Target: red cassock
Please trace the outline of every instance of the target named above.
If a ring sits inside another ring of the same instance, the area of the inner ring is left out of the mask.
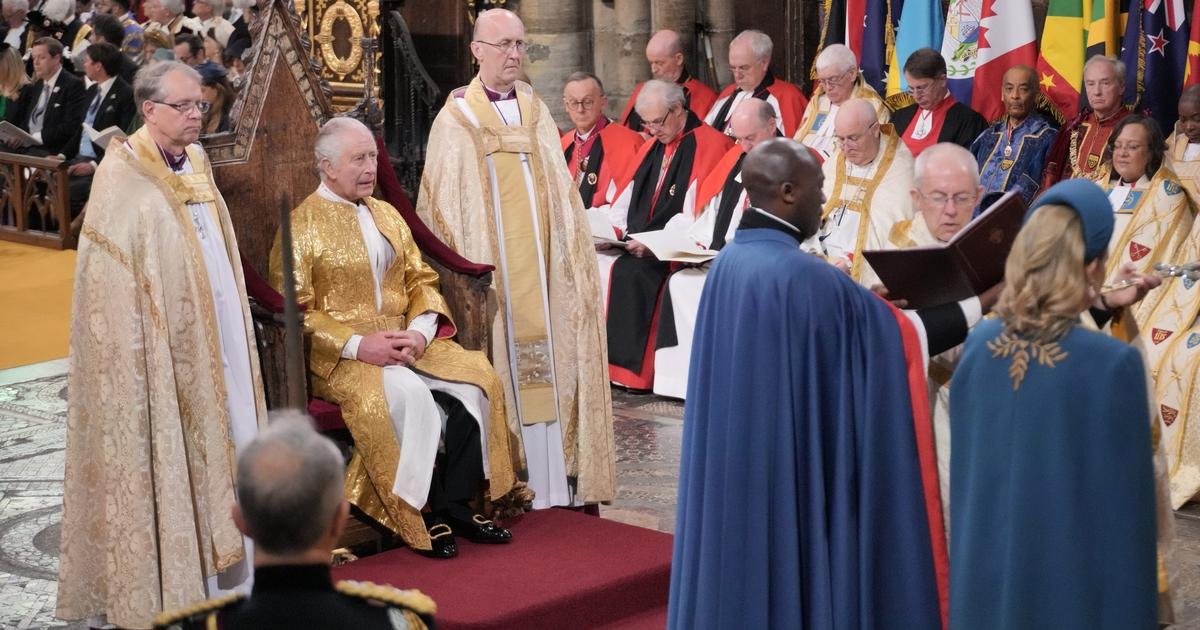
[[[706,84],[690,76],[685,68],[676,82],[683,88],[686,96],[689,110],[695,113],[697,117],[703,120],[717,98],[717,93]],[[634,89],[620,119],[623,125],[639,133],[643,131],[642,120],[634,108],[637,97],[645,83],[639,83]]]
[[[605,204],[605,196],[611,184],[621,189],[626,184],[639,149],[645,141],[641,135],[627,128],[603,118],[597,123],[599,131],[593,131],[586,140],[579,139],[575,131],[569,131],[562,136],[561,143],[570,173],[579,191],[585,207],[593,207]]]
[[[753,97],[768,101],[776,111],[782,134],[787,137],[793,137],[802,119],[808,101],[800,88],[791,83],[776,79],[769,70],[763,80],[753,92]],[[743,91],[735,84],[731,84],[722,91],[705,118],[705,121],[719,131],[725,132],[737,95]]]

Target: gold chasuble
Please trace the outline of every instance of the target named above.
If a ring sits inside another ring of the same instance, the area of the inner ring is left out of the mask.
[[[1162,166],[1152,178],[1142,177],[1127,193],[1121,192],[1110,178],[1110,165],[1105,165],[1097,175],[1096,181],[1103,187],[1113,203],[1116,223],[1110,244],[1106,276],[1111,278],[1122,264],[1134,263],[1139,272],[1150,273],[1156,263],[1171,260],[1187,236],[1192,226],[1194,216],[1179,179],[1169,168]],[[1161,290],[1152,293],[1133,309],[1133,313],[1138,326],[1145,331],[1150,331],[1149,322],[1150,313],[1167,292]]]
[[[510,415],[526,425],[556,421],[560,424],[566,475],[576,481],[576,496],[585,503],[611,500],[615,493],[615,468],[610,395],[605,361],[607,346],[597,270],[585,210],[562,157],[558,130],[546,107],[527,84],[519,81],[514,88],[520,119],[504,118],[498,103],[490,103],[478,78],[452,93],[433,124],[416,211],[445,243],[470,260],[496,265],[493,286],[495,298],[491,354],[496,371],[504,383]]]
[[[197,144],[186,149],[194,175],[178,176],[168,168],[145,127],[128,138],[132,151],[114,139],[96,173],[79,244],[71,324],[68,420],[57,615],[68,620],[100,615],[119,627],[149,627],[156,614],[205,599],[205,578],[232,566],[243,558],[243,540],[228,514],[234,502],[235,461],[222,360],[222,345],[208,272],[187,202],[205,202],[214,216],[229,259],[244,322],[258,425],[264,426],[266,418],[254,336],[234,232],[205,155]]]
[[[827,159],[837,151],[834,140],[834,120],[839,106],[834,106],[826,94],[823,86],[818,84],[804,111],[800,124],[793,138],[818,152],[823,160]],[[891,111],[877,92],[867,83],[860,71],[855,80],[855,88],[851,97],[864,100],[874,106],[879,124],[889,124]]]
[[[489,498],[494,501],[521,487],[515,473],[524,467],[518,426],[508,426],[503,387],[483,353],[467,351],[449,338],[455,333],[446,303],[440,293],[437,274],[425,262],[400,214],[386,202],[364,198],[376,226],[395,251],[395,259],[380,281],[381,309],[376,306],[375,279],[354,206],[312,194],[292,212],[297,301],[305,307],[305,332],[311,340],[309,363],[314,395],[338,404],[357,447],[348,466],[345,485],[347,499],[417,549],[430,549],[428,534],[419,510],[392,493],[400,457],[400,443],[384,396],[383,367],[341,357],[344,346],[353,334],[366,335],[386,330],[404,330],[419,315],[431,311],[441,316],[438,334],[411,369],[436,379],[474,385],[484,391],[490,404],[486,421]],[[270,256],[270,280],[278,290],[283,283],[279,235]]]
[[[825,203],[822,214],[822,227],[819,233],[828,259],[845,258],[850,267],[851,277],[862,286],[869,287],[879,283],[878,278],[860,253],[865,249],[886,249],[889,230],[897,223],[914,217],[909,192],[912,186],[914,157],[889,124],[881,124],[880,147],[876,157],[869,165],[856,166],[847,161],[844,153],[838,151],[823,163]]]
[[[1194,214],[1200,207],[1200,145],[1194,146],[1190,152],[1194,155],[1189,156],[1189,144],[1187,136],[1177,131],[1167,139],[1168,149],[1165,155],[1164,165],[1177,175],[1188,197]]]

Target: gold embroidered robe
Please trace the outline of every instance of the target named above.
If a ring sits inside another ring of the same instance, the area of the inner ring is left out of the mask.
[[[823,192],[826,199],[822,215],[822,236],[829,234],[833,239],[825,238],[826,252],[829,257],[848,256],[851,278],[867,288],[879,283],[879,279],[861,255],[863,249],[885,249],[891,227],[900,221],[911,219],[913,215],[910,191],[912,187],[914,158],[890,124],[882,124],[880,149],[876,159],[869,165],[864,175],[851,175],[851,165],[840,150],[822,164],[824,176]],[[845,212],[837,228],[832,224],[839,219],[838,212],[844,206]],[[842,241],[844,246],[831,246],[835,241]],[[846,224],[847,217],[858,222]]]
[[[566,474],[576,480],[576,496],[584,502],[610,501],[615,495],[615,452],[606,357],[607,344],[594,251],[585,210],[562,157],[558,131],[548,109],[527,84],[519,81],[514,88],[521,113],[519,125],[504,126],[495,119],[478,124],[466,115],[455,100],[477,101],[483,93],[478,77],[471,84],[452,93],[434,121],[416,210],[442,241],[470,260],[497,265],[492,287],[494,297],[491,356],[506,393],[510,419],[520,417],[516,407],[528,384],[551,384],[557,394],[551,410],[560,424]],[[541,279],[551,352],[529,347],[510,336],[510,311],[526,306],[510,297],[510,288],[505,282],[505,265],[513,247],[497,236],[529,219],[506,216],[495,207],[490,163],[495,165],[499,194],[505,194],[514,183],[523,181],[522,165],[507,159],[513,156],[527,156],[537,210],[546,229],[527,241],[526,251],[537,254],[538,265],[514,270],[512,284]]]
[[[106,614],[108,622],[121,627],[149,627],[156,614],[206,599],[205,579],[243,559],[243,540],[228,514],[234,502],[235,460],[222,364],[221,342],[208,273],[187,202],[191,191],[164,165],[145,127],[130,138],[131,144],[152,148],[139,158],[115,139],[97,170],[79,244],[71,326],[67,439],[57,615],[68,620]],[[215,215],[230,261],[243,316],[259,427],[267,419],[255,342],[234,231],[205,155],[197,144],[186,149],[194,172],[216,195],[209,208]]]
[[[832,104],[822,85],[818,85],[806,107],[800,124],[793,138],[820,153],[823,160],[827,159],[837,151],[833,141],[833,130],[831,118],[835,113],[831,115]],[[854,93],[851,98],[857,98],[870,102],[875,109],[879,124],[888,124],[891,112],[884,100],[865,80],[860,72],[856,77]]]
[[[396,258],[381,280],[382,309],[376,307],[374,277],[354,205],[329,200],[314,192],[292,212],[297,301],[305,307],[305,332],[311,342],[309,365],[314,395],[338,404],[355,442],[355,452],[349,464],[345,484],[347,499],[417,549],[431,548],[420,512],[392,493],[401,446],[391,421],[384,393],[382,367],[342,358],[342,349],[353,334],[366,335],[385,330],[404,330],[415,317],[431,311],[452,322],[440,290],[437,275],[424,261],[402,216],[388,203],[371,198],[364,199],[379,230],[395,250]],[[490,406],[487,421],[488,496],[495,501],[517,488],[516,471],[524,468],[518,430],[508,424],[503,389],[484,353],[467,351],[450,339],[452,323],[432,341],[412,369],[436,379],[473,384],[486,393]],[[282,289],[282,265],[278,234],[269,260],[272,286]]]
[[[1164,165],[1151,177],[1137,182],[1116,213],[1114,230],[1110,242],[1106,277],[1111,278],[1122,264],[1134,263],[1140,272],[1151,272],[1155,263],[1170,261],[1187,236],[1192,226],[1194,216],[1178,177]],[[1155,291],[1133,308],[1133,314],[1140,329],[1149,330],[1150,315],[1159,301],[1165,297],[1165,291]],[[1110,178],[1111,165],[1106,163],[1095,179],[1108,194],[1115,188]]]
[[[1167,140],[1168,148],[1164,161],[1164,166],[1168,167],[1179,179],[1187,195],[1192,208],[1193,214],[1200,208],[1200,159],[1186,160],[1185,155],[1188,145],[1188,137],[1177,130]]]

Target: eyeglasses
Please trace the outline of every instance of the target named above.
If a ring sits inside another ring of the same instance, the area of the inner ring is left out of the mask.
[[[597,104],[595,100],[590,98],[581,100],[572,100],[564,98],[563,101],[566,108],[570,110],[577,110],[590,109]]]
[[[837,88],[845,84],[849,78],[851,74],[855,69],[851,69],[842,73],[823,78],[821,77],[817,77],[816,81],[828,88]]]
[[[661,129],[669,118],[675,113],[675,110],[671,110],[661,118],[655,120],[643,121],[643,127],[647,129]]]
[[[837,145],[851,144],[856,146],[864,140],[870,131],[878,125],[878,122],[875,122],[859,133],[846,136],[841,136],[835,135],[834,140]]]
[[[951,196],[944,193],[938,192],[928,194],[918,190],[919,194],[937,207],[943,207],[950,200],[957,208],[962,209],[972,208],[976,202],[977,196],[969,193],[961,193]]]
[[[918,86],[910,84],[907,91],[914,95],[927,93],[934,89],[935,85],[941,80],[941,76],[923,85]]]
[[[504,41],[497,43],[489,42],[481,40],[475,40],[476,42],[488,45],[497,49],[504,54],[508,54],[515,50],[523,56],[528,50],[528,43],[522,40],[510,41]]]
[[[207,101],[188,101],[177,103],[172,103],[161,101],[157,101],[151,100],[150,102],[167,106],[172,108],[182,115],[186,115],[194,109],[201,114],[206,114],[210,110],[211,104]]]

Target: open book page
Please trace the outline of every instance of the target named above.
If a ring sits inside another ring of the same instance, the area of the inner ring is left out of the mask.
[[[123,130],[114,125],[99,131],[93,128],[92,126],[85,122],[82,126],[88,137],[94,146],[102,150],[107,148],[112,139],[116,137],[125,137],[126,135]]]
[[[595,208],[589,208],[587,210],[591,233],[594,243],[601,243],[619,246],[623,248],[625,244],[618,239],[618,234],[617,229],[603,212]]]
[[[637,241],[645,245],[659,260],[692,263],[701,263],[713,259],[719,252],[705,248],[691,239],[686,234],[671,230],[658,230],[628,235],[630,240]]]
[[[7,121],[0,121],[0,142],[10,145],[14,144],[23,148],[24,147],[41,145],[41,142],[23,130]]]

